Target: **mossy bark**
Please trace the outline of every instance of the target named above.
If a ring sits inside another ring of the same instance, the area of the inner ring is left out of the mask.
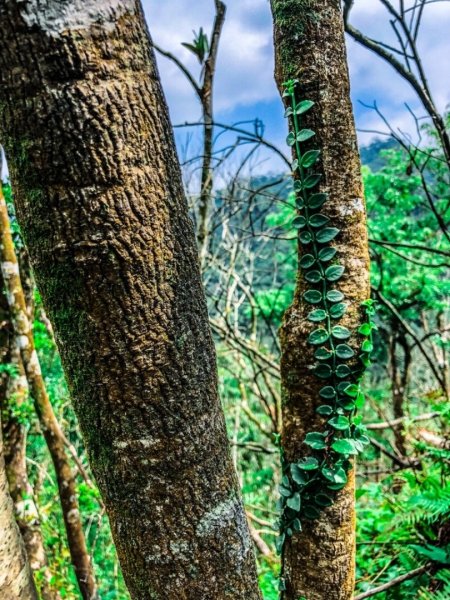
[[[349,93],[349,81],[340,4],[338,0],[271,0],[274,23],[274,36],[276,59],[276,79],[281,91],[283,82],[292,78],[299,80],[298,88],[299,100],[308,99],[315,102],[313,109],[302,116],[302,125],[317,133],[308,145],[321,151],[320,165],[315,171],[323,174],[319,191],[329,192],[326,210],[332,225],[342,231],[332,244],[338,249],[338,262],[345,267],[345,273],[337,287],[344,293],[349,306],[346,314],[339,323],[355,331],[364,319],[360,303],[369,297],[369,263],[365,208],[356,135]],[[297,600],[301,597],[311,600],[349,600],[353,597],[355,557],[354,470],[351,470],[348,484],[337,496],[333,505],[325,510],[317,521],[305,522],[304,530],[286,541],[283,553],[283,573],[287,588],[283,595],[286,600]],[[283,422],[282,446],[287,460],[293,462],[308,453],[303,443],[306,433],[326,429],[325,420],[314,412],[323,401],[317,392],[324,385],[310,370],[314,363],[313,350],[306,339],[314,326],[305,318],[311,307],[301,299],[307,284],[299,272],[295,298],[285,316],[281,331],[282,354]]]
[[[189,218],[170,124],[140,4],[132,0],[73,1],[67,4],[51,0],[39,4],[0,0],[0,16],[3,26],[0,42],[0,128],[9,162],[18,215],[43,300],[53,327],[92,467],[108,513],[126,583],[134,600],[260,599],[250,537],[229,451],[224,419],[217,393],[216,363],[200,276],[193,226]]]

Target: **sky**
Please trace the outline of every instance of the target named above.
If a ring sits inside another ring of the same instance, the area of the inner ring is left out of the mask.
[[[227,12],[218,55],[216,87],[214,97],[216,121],[230,123],[257,118],[264,122],[266,138],[284,149],[286,126],[280,101],[273,77],[273,57],[272,26],[269,0],[226,0]],[[371,105],[376,101],[379,108],[393,126],[414,136],[414,123],[406,108],[406,102],[419,117],[424,114],[411,88],[383,61],[350,39],[346,39],[355,119],[359,130],[384,130],[383,124],[373,110],[364,107],[362,103]],[[173,53],[195,73],[199,71],[197,59],[186,49],[181,46],[181,42],[189,42],[193,39],[192,31],[202,26],[209,34],[214,16],[214,0],[142,0],[151,34],[156,44]],[[448,61],[450,54],[450,0],[439,0],[426,7],[418,44],[436,103],[441,111],[450,104],[450,87]],[[200,120],[200,111],[196,99],[187,81],[174,64],[159,55],[158,64],[173,124]],[[352,21],[360,30],[388,44],[394,41],[388,13],[379,0],[355,0]],[[360,144],[368,144],[377,135],[359,131]],[[406,5],[410,5],[413,0],[406,0]],[[178,134],[179,148],[182,139]]]

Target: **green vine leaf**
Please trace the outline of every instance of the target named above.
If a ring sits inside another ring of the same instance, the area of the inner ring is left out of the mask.
[[[316,209],[321,208],[328,198],[328,194],[324,193],[316,193],[312,195],[311,195],[308,201],[308,207],[312,209]]]
[[[339,415],[339,416],[334,417],[328,421],[329,425],[338,430],[345,430],[349,428],[350,424],[349,419],[343,415]]]
[[[340,230],[334,227],[325,227],[316,234],[316,240],[320,243],[326,243],[331,241],[339,234]]]
[[[336,346],[336,354],[339,358],[344,359],[349,359],[353,357],[355,353],[354,352],[354,351],[349,345],[345,344],[340,344]]]
[[[299,262],[300,267],[304,269],[309,268],[316,262],[316,260],[313,255],[309,254],[304,254],[301,258]]]
[[[313,449],[318,450],[325,449],[327,445],[326,441],[326,437],[323,433],[311,432],[306,435],[305,439],[305,443]]]
[[[313,322],[319,322],[323,321],[327,318],[327,314],[325,310],[321,309],[315,309],[309,313],[307,319]],[[322,350],[324,349],[319,349]]]
[[[319,291],[315,290],[309,290],[303,294],[303,297],[305,301],[311,304],[317,304],[321,302],[322,300],[322,295]]]
[[[309,168],[315,164],[320,154],[320,150],[308,150],[303,156],[300,162],[301,166],[306,169]]]
[[[302,130],[298,132],[296,136],[296,140],[299,142],[303,142],[311,138],[315,135],[315,132],[309,129],[302,129]]]
[[[303,114],[309,110],[314,106],[314,102],[309,100],[302,100],[298,105],[296,109],[296,114],[299,115]]]
[[[329,247],[325,247],[327,248],[323,248],[319,251],[318,256],[319,260],[323,262],[327,262],[331,260],[335,257],[337,251],[335,248]]]
[[[341,292],[337,290],[329,290],[326,295],[327,300],[333,303],[342,301],[344,298],[344,294]]]
[[[325,272],[326,279],[329,281],[334,281],[332,282],[339,280],[343,274],[345,269],[343,266],[339,265],[333,265],[329,267],[328,267]]]
[[[309,337],[308,338],[309,343],[313,345],[320,345],[324,343],[329,339],[329,335],[328,331],[324,328],[319,328],[310,333]]]
[[[335,452],[346,455],[353,455],[358,454],[358,450],[356,450],[355,446],[354,441],[350,439],[346,439],[342,438],[342,439],[337,440],[333,443],[331,447]]]
[[[344,340],[349,338],[351,334],[349,330],[345,327],[337,325],[331,328],[331,334],[334,338]]]
[[[307,457],[297,462],[297,464],[298,468],[306,471],[310,471],[315,470],[319,468],[319,463],[317,459],[313,457]]]
[[[309,223],[312,227],[317,228],[321,227],[329,222],[331,220],[325,215],[319,214],[315,214],[309,219]],[[327,250],[329,249],[325,249],[323,250]]]

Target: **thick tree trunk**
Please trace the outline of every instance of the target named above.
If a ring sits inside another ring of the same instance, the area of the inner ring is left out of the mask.
[[[224,419],[217,393],[215,356],[200,279],[193,226],[188,216],[172,134],[140,3],[130,0],[87,1],[28,3],[0,0],[0,18],[4,24],[0,41],[0,124],[9,162],[19,218],[37,280],[55,334],[93,470],[106,505],[126,582],[134,599],[259,599],[251,541],[230,457]]]
[[[32,327],[28,315],[26,300],[21,281],[18,263],[13,242],[5,199],[0,189],[0,263],[10,312],[10,316],[21,360],[35,407],[54,466],[58,484],[58,488],[71,558],[83,600],[94,600],[97,596],[96,586],[90,557],[87,550],[78,502],[75,480],[65,446],[65,439],[55,415],[47,393],[34,343]]]
[[[333,242],[340,263],[346,270],[337,287],[343,292],[348,303],[347,313],[338,323],[355,332],[364,316],[359,303],[369,297],[369,267],[365,209],[356,136],[349,94],[349,81],[340,4],[338,0],[271,0],[274,23],[274,37],[276,57],[276,79],[280,89],[286,79],[298,79],[298,100],[307,99],[315,102],[314,107],[302,116],[302,126],[317,132],[310,147],[321,149],[320,160],[314,170],[322,175],[320,191],[330,194],[323,211],[331,218],[331,225],[341,231]],[[350,471],[348,484],[337,496],[333,505],[323,511],[318,520],[305,522],[303,531],[286,540],[283,555],[283,570],[286,586],[284,598],[294,600],[304,596],[308,600],[348,600],[353,597],[355,547],[354,474]],[[324,384],[312,372],[314,348],[308,343],[308,335],[316,326],[305,318],[312,308],[302,298],[307,284],[300,274],[293,304],[285,315],[281,333],[282,351],[282,382],[284,398],[282,444],[287,461],[293,462],[306,454],[306,447],[302,445],[306,433],[326,430],[326,420],[316,413],[316,408],[324,402],[317,393]]]
[[[5,600],[37,600],[37,595],[30,567],[28,563],[24,544],[14,517],[13,503],[9,493],[9,488],[5,470],[3,447],[3,440],[0,423],[0,542],[0,599]]]

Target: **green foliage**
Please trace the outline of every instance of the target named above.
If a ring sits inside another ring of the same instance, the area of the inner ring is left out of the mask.
[[[296,102],[296,80],[286,82],[284,95],[290,103],[285,115],[292,118],[293,129],[286,138],[288,145],[293,146],[295,158],[293,163],[295,199],[300,214],[291,223],[299,230],[299,238],[302,245],[302,256],[299,263],[304,279],[313,286],[305,292],[303,298],[315,307],[308,315],[308,320],[319,325],[309,334],[308,341],[315,349],[316,364],[312,367],[316,377],[325,382],[319,395],[331,403],[319,407],[318,412],[327,419],[324,432],[307,432],[304,442],[312,454],[292,464],[288,463],[282,454],[282,476],[278,506],[280,510],[280,535],[277,541],[277,548],[280,552],[286,539],[302,529],[302,520],[318,518],[322,509],[332,503],[335,492],[345,486],[348,472],[352,467],[350,457],[363,451],[369,440],[359,418],[355,418],[357,407],[362,405],[363,397],[360,382],[373,348],[372,339],[373,324],[371,318],[374,313],[373,302],[369,299],[362,304],[368,320],[354,335],[337,323],[348,307],[341,291],[332,286],[342,278],[345,268],[338,263],[336,249],[327,245],[339,235],[339,229],[330,225],[331,218],[320,211],[327,200],[327,195],[313,191],[322,178],[313,169],[320,155],[320,150],[302,151],[301,143],[314,137],[314,131],[301,128],[300,116],[312,108],[313,102],[306,100]],[[359,345],[357,361],[353,347],[340,341],[350,337],[354,346]]]
[[[192,43],[187,43],[183,42],[182,45],[192,52],[197,58],[200,64],[202,64],[205,62],[207,55],[209,51],[209,43],[207,35],[203,32],[203,28],[201,26],[198,33],[193,30],[194,38]]]

